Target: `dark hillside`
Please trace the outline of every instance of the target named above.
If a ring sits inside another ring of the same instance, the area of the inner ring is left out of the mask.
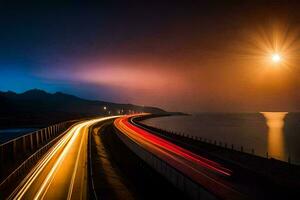
[[[0,92],[0,127],[33,126],[41,126],[59,121],[84,117],[88,117],[100,115],[129,113],[134,111],[135,112],[165,113],[165,111],[161,109],[153,107],[146,107],[129,104],[120,104],[108,102],[87,100],[71,95],[58,92],[52,94],[41,90],[33,89],[19,94],[12,92]],[[104,105],[108,109],[104,110]]]

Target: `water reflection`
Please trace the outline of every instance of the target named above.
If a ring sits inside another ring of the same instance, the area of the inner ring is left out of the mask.
[[[287,156],[285,151],[284,134],[283,130],[284,124],[284,119],[288,112],[262,112],[262,113],[266,119],[266,121],[268,128],[268,148],[269,156],[272,157],[283,160],[287,160]]]

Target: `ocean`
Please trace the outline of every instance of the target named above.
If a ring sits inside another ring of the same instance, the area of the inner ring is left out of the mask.
[[[12,128],[8,129],[0,129],[0,144],[2,144],[10,140],[26,134],[32,132],[36,131],[38,129],[34,128]]]
[[[262,112],[260,113],[202,113],[186,116],[173,116],[153,118],[143,121],[145,124],[170,131],[183,133],[204,138],[212,142],[217,141],[217,143],[222,142],[223,146],[226,143],[230,148],[233,143],[235,149],[239,149],[243,146],[244,151],[251,153],[253,148],[255,154],[261,156],[266,157],[266,156],[281,160],[286,161],[290,160],[293,164],[300,164],[300,113],[274,112]]]

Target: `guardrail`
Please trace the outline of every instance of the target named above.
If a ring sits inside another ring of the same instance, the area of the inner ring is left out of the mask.
[[[144,117],[139,117],[134,119],[135,123],[143,127],[160,133],[168,137],[176,136],[181,137],[181,141],[189,143],[194,142],[200,142],[205,144],[212,145],[216,146],[220,148],[228,149],[249,155],[256,156],[262,158],[272,159],[289,164],[300,165],[300,163],[292,159],[292,155],[290,153],[284,158],[274,155],[267,151],[267,152],[263,153],[259,153],[254,149],[256,148],[248,148],[242,145],[232,144],[226,142],[213,139],[211,139],[199,136],[191,135],[187,133],[182,132],[178,132],[171,130],[164,129],[159,127],[150,126],[140,122],[142,121],[152,117],[150,116],[152,115],[147,115]],[[157,116],[153,116],[155,117],[159,117],[159,115]]]
[[[71,120],[73,121],[62,122],[36,131],[16,138],[5,143],[0,145],[0,191],[3,191],[3,187],[8,187],[9,184],[25,173],[24,172],[29,170],[41,157],[50,148],[63,134],[64,136],[65,131],[75,123],[79,120]]]
[[[128,138],[121,132],[116,128],[115,127],[115,131],[122,142],[138,156],[155,170],[163,176],[175,186],[186,194],[192,199],[197,200],[202,199],[206,199],[210,200],[217,199],[216,197],[202,187],[173,167],[166,162],[162,160],[158,157],[151,153],[147,151],[137,144]]]

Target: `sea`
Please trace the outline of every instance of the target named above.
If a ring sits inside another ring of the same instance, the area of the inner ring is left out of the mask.
[[[8,141],[23,135],[27,134],[31,132],[33,132],[37,130],[36,128],[10,128],[8,129],[0,129],[0,144],[2,144]]]
[[[203,138],[210,142],[219,144],[221,141],[222,145],[226,144],[230,149],[232,145],[235,149],[240,150],[242,145],[244,153],[245,152],[253,153],[259,156],[273,158],[284,161],[289,161],[294,164],[300,164],[300,113],[276,112],[260,112],[256,113],[199,113],[191,115],[182,115],[162,117],[153,118],[145,120],[142,123],[169,131],[186,134]]]

